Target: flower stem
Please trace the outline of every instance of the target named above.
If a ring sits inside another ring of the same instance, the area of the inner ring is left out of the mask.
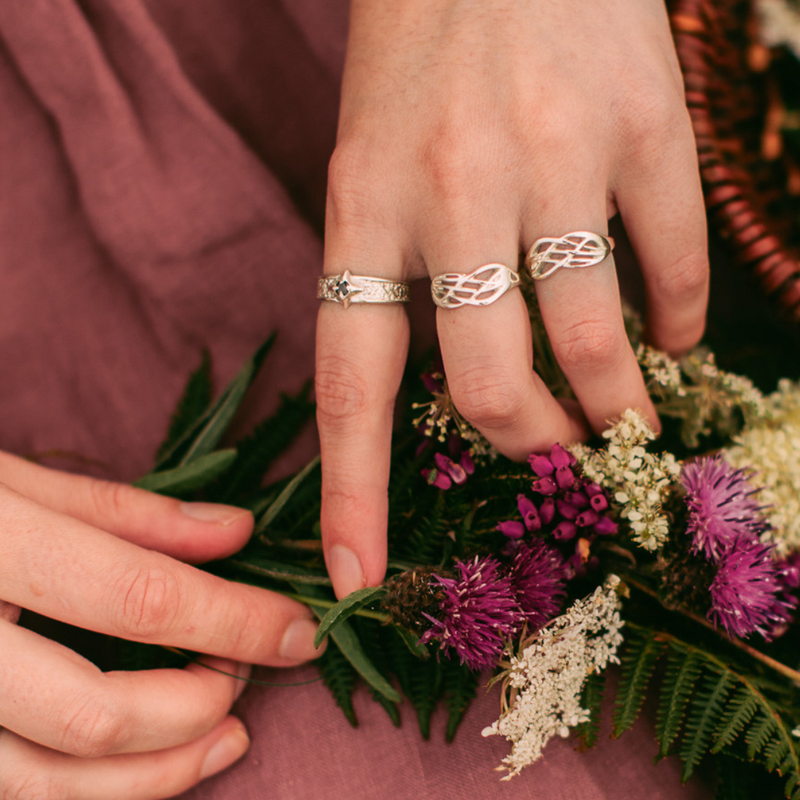
[[[331,600],[312,597],[291,592],[277,590],[273,589],[274,591],[309,606],[325,608],[332,608],[338,604],[338,601]],[[389,623],[389,615],[362,608],[352,613],[355,615],[377,620],[385,623]]]
[[[793,669],[747,644],[739,639],[724,637],[732,645],[789,679],[798,686],[800,686],[800,672]],[[704,618],[685,609],[670,607],[663,602],[656,592],[633,578],[620,575],[621,579],[628,585],[649,596],[656,600],[661,606],[667,610],[682,614],[696,623],[719,634],[715,627]]]

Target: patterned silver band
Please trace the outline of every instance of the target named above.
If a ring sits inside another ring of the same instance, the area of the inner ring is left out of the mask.
[[[349,270],[345,270],[342,274],[322,277],[318,278],[317,299],[336,302],[346,308],[352,303],[402,303],[410,301],[409,284],[405,282],[400,282],[366,276],[352,275]]]
[[[560,268],[582,268],[602,263],[614,248],[614,240],[593,232],[575,231],[558,238],[539,238],[534,242],[527,255],[525,261],[533,279],[540,280],[548,277]]]
[[[515,271],[502,264],[487,264],[468,274],[448,273],[434,277],[430,286],[434,303],[441,308],[451,309],[460,307],[464,305],[485,306],[494,302],[519,283],[519,276]]]

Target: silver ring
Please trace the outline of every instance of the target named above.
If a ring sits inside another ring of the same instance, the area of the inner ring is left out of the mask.
[[[596,233],[585,231],[575,231],[558,238],[539,238],[534,242],[525,259],[533,279],[540,280],[550,276],[561,267],[570,268],[583,268],[602,263],[614,248],[614,239]]]
[[[407,282],[392,281],[387,279],[356,275],[352,275],[349,270],[345,270],[342,274],[322,277],[318,278],[317,299],[336,302],[346,308],[352,303],[401,303],[408,302],[410,298],[409,286]]]
[[[448,309],[457,308],[464,305],[485,306],[494,302],[509,290],[518,284],[520,279],[517,272],[501,264],[486,264],[468,274],[448,273],[437,276],[432,280],[431,291],[434,303],[439,307]]]

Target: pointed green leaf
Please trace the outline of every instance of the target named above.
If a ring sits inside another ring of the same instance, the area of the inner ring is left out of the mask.
[[[177,444],[207,411],[211,403],[213,391],[211,376],[211,363],[208,351],[204,350],[201,364],[196,371],[192,373],[187,383],[182,396],[171,419],[169,429],[165,440],[159,448],[157,458],[160,462]]]
[[[235,462],[237,454],[235,449],[226,449],[207,454],[186,465],[163,471],[150,473],[134,482],[134,486],[154,492],[176,494],[199,489],[225,472]]]
[[[366,587],[351,593],[334,606],[328,610],[321,620],[314,641],[315,648],[320,646],[325,637],[350,616],[383,594],[385,590],[381,585],[377,587]]]
[[[274,342],[274,333],[240,370],[209,414],[207,419],[194,437],[188,448],[180,460],[181,465],[187,464],[212,451],[230,424],[246,393]]]
[[[375,667],[366,655],[355,631],[348,622],[344,621],[335,628],[330,634],[332,639],[344,656],[367,683],[389,700],[395,702],[401,702],[401,696],[388,681]],[[314,586],[303,586],[302,590],[296,585],[295,591],[301,591],[307,595],[320,596],[321,589]],[[309,606],[321,621],[329,609],[321,607]]]
[[[421,659],[426,659],[430,657],[430,652],[427,646],[419,643],[419,636],[399,626],[394,626],[393,629],[403,641],[413,655]]]
[[[225,564],[245,572],[273,579],[302,584],[309,584],[325,586],[332,586],[330,578],[295,565],[285,564],[265,558],[248,556],[246,559],[237,557],[226,559]]]
[[[261,535],[277,516],[297,489],[308,476],[320,463],[320,459],[318,455],[302,469],[286,486],[266,510],[256,524],[254,531],[254,536]]]

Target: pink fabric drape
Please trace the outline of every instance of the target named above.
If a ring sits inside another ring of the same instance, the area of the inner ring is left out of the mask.
[[[277,347],[267,362],[250,418],[274,406],[279,391],[297,390],[313,369],[314,280],[321,268],[321,232],[326,164],[333,145],[346,23],[346,0],[4,0],[0,5],[0,386],[0,447],[19,453],[61,451],[99,462],[90,468],[125,480],[146,471],[186,377],[205,346],[211,350],[218,379],[224,381],[271,330],[280,329]],[[403,709],[404,726],[398,731],[363,692],[356,699],[361,728],[351,730],[321,683],[306,686],[248,690],[238,705],[253,737],[253,748],[240,765],[185,795],[193,800],[276,798],[487,798],[557,800],[703,798],[708,792],[699,782],[680,789],[677,764],[669,759],[654,769],[655,742],[644,721],[616,744],[604,736],[596,751],[577,757],[570,740],[551,743],[542,762],[506,785],[492,769],[507,750],[504,741],[479,737],[498,709],[495,695],[476,702],[453,746],[443,743],[443,719],[435,718],[431,743],[421,742],[410,708]],[[279,683],[313,678],[311,669],[261,675]],[[312,433],[301,446],[314,447]]]

